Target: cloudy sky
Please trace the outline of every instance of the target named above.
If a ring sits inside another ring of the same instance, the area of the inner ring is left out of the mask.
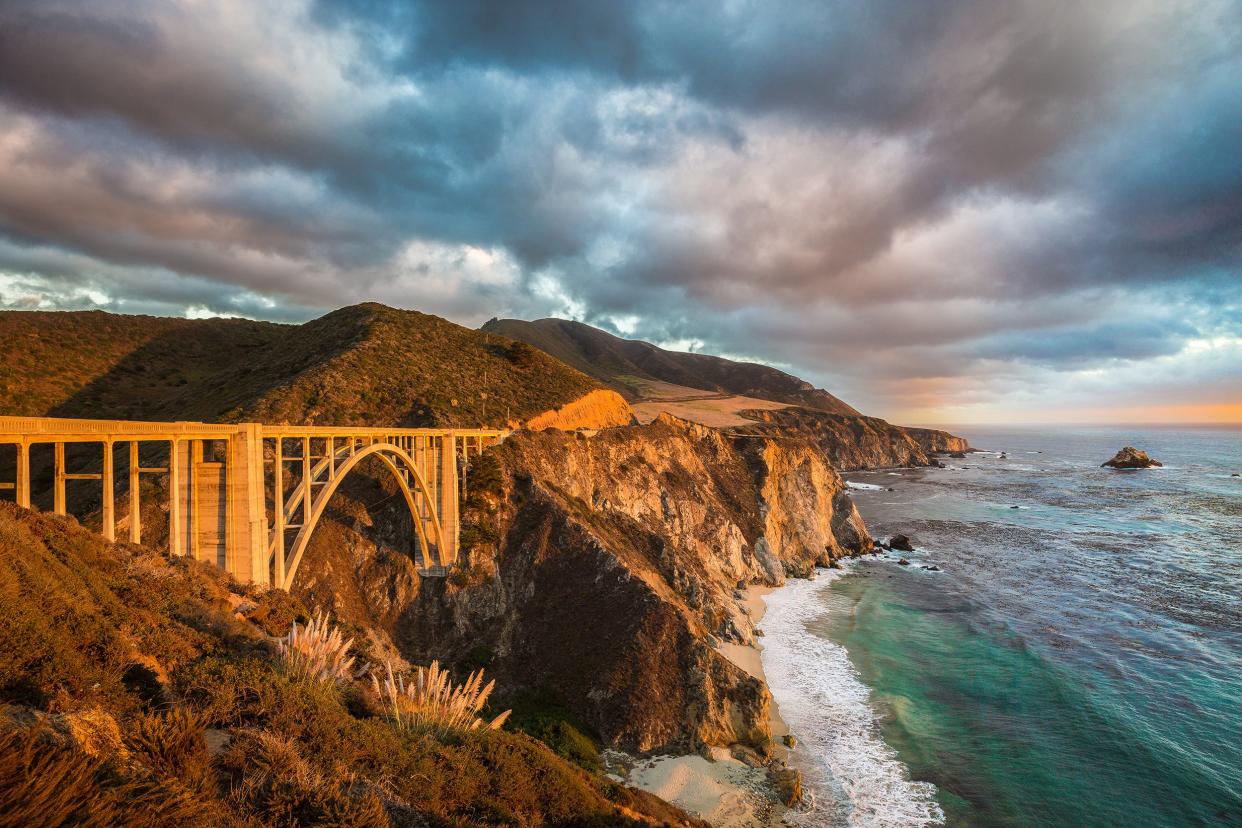
[[[0,0],[0,306],[300,320],[364,299],[433,312],[472,326],[494,316],[573,318],[660,344],[770,362],[825,386],[864,410],[908,422],[1242,420],[1242,7],[1236,0],[993,0],[798,2],[793,0],[440,2],[125,0],[90,2]]]

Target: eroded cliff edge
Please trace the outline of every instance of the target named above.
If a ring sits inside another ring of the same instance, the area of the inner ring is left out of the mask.
[[[773,410],[748,410],[743,414],[755,422],[738,431],[765,438],[798,438],[815,445],[835,468],[842,471],[872,468],[928,466],[933,464],[934,455],[970,451],[970,446],[965,439],[942,430],[896,426],[876,417],[843,415],[792,407]]]
[[[775,584],[870,547],[869,537],[841,479],[811,442],[742,438],[663,415],[650,425],[606,430],[590,436],[553,431],[516,433],[472,468],[459,569],[449,579],[371,579],[354,600],[335,600],[324,573],[336,553],[309,554],[303,589],[317,591],[316,603],[335,603],[334,612],[365,627],[382,619],[348,616],[381,607],[397,646],[408,659],[460,661],[464,652],[485,663],[503,686],[548,692],[596,729],[606,743],[640,751],[684,751],[737,743],[767,752],[770,696],[765,686],[729,662],[713,648],[721,641],[750,643],[754,632],[735,591],[749,583]],[[336,549],[352,548],[338,536]]]

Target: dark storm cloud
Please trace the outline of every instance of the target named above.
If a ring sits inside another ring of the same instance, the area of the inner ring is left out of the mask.
[[[1018,389],[1119,364],[1152,364],[1236,347],[1242,239],[1242,97],[1242,13],[1235,3],[960,1],[938,3],[480,2],[81,3],[0,3],[0,303],[213,311],[298,319],[325,307],[372,298],[479,322],[490,315],[572,315],[626,333],[771,361],[829,384],[863,404],[895,405],[899,385],[952,389],[960,400],[983,400],[982,382]]]

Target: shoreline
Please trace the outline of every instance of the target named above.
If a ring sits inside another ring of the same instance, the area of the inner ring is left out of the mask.
[[[655,756],[637,760],[612,751],[606,759],[624,773],[619,775],[626,783],[654,794],[708,821],[716,828],[775,828],[786,825],[783,816],[792,809],[779,801],[765,766],[754,767],[732,756],[728,748],[716,747],[710,750],[710,758],[697,754],[674,756]],[[763,648],[758,636],[752,636],[752,644],[721,643],[715,648],[718,653],[749,675],[761,681],[772,695],[760,656]],[[789,750],[781,741],[789,731],[773,696],[769,708],[770,760],[788,765]],[[750,585],[744,591],[740,604],[754,630],[768,610],[764,597],[780,587]]]
[[[771,691],[762,662],[763,646],[758,635],[753,635],[751,644],[721,643],[715,649],[733,664],[759,680]],[[763,598],[781,587],[761,585],[749,585],[744,592],[741,604],[749,618],[753,629],[757,629],[768,608]],[[773,697],[769,712],[769,723],[772,739],[772,756],[783,761],[788,757],[788,750],[782,742],[782,737],[789,734],[788,726],[780,715],[777,703]]]

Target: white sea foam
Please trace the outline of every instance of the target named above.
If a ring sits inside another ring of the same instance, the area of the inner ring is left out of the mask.
[[[813,828],[911,828],[943,824],[944,815],[935,799],[934,785],[910,780],[907,769],[879,736],[877,716],[869,703],[869,691],[856,674],[842,646],[808,632],[807,624],[828,611],[822,598],[838,572],[823,570],[815,581],[791,580],[787,586],[764,597],[768,607],[761,624],[764,631],[762,662],[781,715],[799,741],[791,760],[803,773],[805,787],[814,793],[815,809],[785,815],[788,823]]]
[[[881,491],[885,490],[885,487],[879,485],[855,482],[846,480],[846,484],[849,489],[860,490],[874,490]]]

